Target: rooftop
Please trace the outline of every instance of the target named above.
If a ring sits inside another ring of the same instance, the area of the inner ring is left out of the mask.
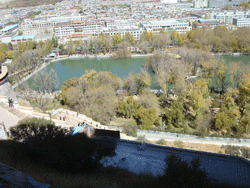
[[[37,35],[35,34],[31,35],[22,35],[13,37],[12,40],[17,40],[28,39],[32,39]]]
[[[4,28],[0,30],[0,32],[4,32],[12,29],[18,26],[19,25],[10,25],[8,26],[7,26]]]

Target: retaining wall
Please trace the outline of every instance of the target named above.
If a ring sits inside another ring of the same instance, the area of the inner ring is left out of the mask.
[[[199,157],[200,159],[201,169],[205,170],[213,181],[216,182],[216,181],[246,188],[250,188],[250,161],[240,157],[212,153],[181,149],[164,146],[158,146],[151,144],[146,144],[146,149],[148,153],[153,156],[153,155],[160,159],[164,160],[164,159],[172,154],[176,154],[178,156],[182,158],[182,160],[186,161],[190,164],[193,159]],[[121,145],[126,145],[132,147],[137,147],[141,143],[134,141],[120,140]]]

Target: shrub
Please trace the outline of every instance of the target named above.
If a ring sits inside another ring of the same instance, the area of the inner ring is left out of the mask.
[[[129,136],[137,137],[137,126],[135,125],[124,125],[123,127],[123,131],[122,132]]]
[[[147,138],[146,140],[145,135],[141,136],[138,136],[136,141],[146,143],[151,143]]]
[[[163,145],[167,145],[167,143],[163,138],[159,140],[155,143],[158,144]]]
[[[226,154],[234,156],[240,156],[241,154],[240,147],[238,146],[234,146],[228,145],[223,147],[225,147],[225,154]]]
[[[17,125],[10,128],[11,138],[15,139],[14,140],[27,142],[33,140],[38,140],[43,141],[43,140],[65,135],[69,134],[69,131],[60,127],[56,126],[55,125],[51,120],[47,120],[42,118],[31,117],[30,119],[29,117],[19,121]]]
[[[201,159],[197,158],[191,161],[191,165],[189,166],[187,162],[181,160],[181,158],[172,154],[172,155],[166,158],[165,159],[166,166],[165,170],[164,179],[165,180],[169,187],[198,187],[196,188],[203,187],[208,187],[209,179],[208,181],[207,173],[204,171],[200,169],[200,160]]]
[[[97,140],[88,138],[85,134],[77,134],[73,136],[68,134],[68,130],[61,129],[60,127],[56,127],[52,122],[47,120],[36,118],[29,118],[18,122],[17,126],[11,128],[12,137],[16,140],[25,141],[23,145],[25,146],[25,155],[27,155],[32,162],[40,163],[45,166],[65,172],[74,173],[80,172],[87,173],[94,170],[99,169],[103,166],[100,161],[103,157],[112,155],[114,152],[117,144],[112,144],[113,148],[106,148],[99,144]]]
[[[184,144],[183,141],[179,140],[175,140],[177,141],[174,141],[174,147],[180,148],[184,148]]]

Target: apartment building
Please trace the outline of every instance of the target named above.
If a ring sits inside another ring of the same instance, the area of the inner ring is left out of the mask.
[[[125,27],[119,27],[115,29],[111,30],[104,29],[102,32],[104,34],[109,34],[111,37],[116,34],[119,33],[120,33],[122,38],[123,37],[127,34],[125,33],[129,33],[135,38],[133,39],[138,40],[140,39],[140,35],[142,34],[144,30],[141,28],[135,27],[131,27],[127,26]]]
[[[130,20],[117,20],[105,21],[105,27],[109,30],[110,30],[114,29],[118,27],[131,26],[136,26],[137,24],[136,20],[132,19],[128,19]]]
[[[233,20],[233,25],[234,25],[238,27],[250,27],[250,18],[245,18],[241,19],[235,18]]]
[[[199,8],[208,7],[208,0],[194,0],[193,3],[193,7],[195,8]]]
[[[228,5],[231,6],[238,6],[242,3],[247,2],[247,0],[209,0],[209,7],[214,8],[218,8],[223,7]]]
[[[219,20],[220,22],[224,22],[229,25],[233,24],[233,19],[240,19],[245,18],[250,15],[250,11],[226,11],[224,12],[213,12],[209,15],[211,15],[211,18]]]
[[[71,22],[57,23],[54,28],[55,28],[55,36],[59,38],[63,38],[62,37],[74,34],[88,34],[97,35],[101,30],[102,26],[101,22],[96,22],[78,21],[74,21],[76,22]]]
[[[193,28],[190,25],[189,27],[189,22],[185,21],[178,20],[174,19],[167,19],[169,20],[153,21],[146,21],[140,22],[140,26],[144,29],[150,32],[160,32],[158,31],[162,30],[166,31],[170,33],[175,30],[179,33],[185,33]]]

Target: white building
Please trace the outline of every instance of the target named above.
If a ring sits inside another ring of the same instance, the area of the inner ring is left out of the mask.
[[[211,18],[219,20],[220,22],[224,22],[228,24],[229,25],[233,24],[233,19],[239,19],[246,18],[250,15],[250,11],[229,11],[231,12],[227,11],[223,11],[225,12],[213,12],[209,15],[211,15]]]
[[[160,1],[164,4],[172,4],[177,3],[177,0],[162,0]]]
[[[185,21],[181,21],[174,19],[167,19],[169,20],[153,21],[146,21],[140,22],[140,26],[144,29],[150,32],[159,32],[160,30],[167,31],[170,33],[175,30],[179,33],[186,33],[186,32],[191,30],[192,28],[193,27],[189,26],[189,22]]]
[[[246,18],[240,19],[234,18],[233,21],[233,25],[236,25],[238,27],[250,27],[250,18]]]
[[[74,34],[89,34],[93,35],[98,34],[101,30],[102,27],[101,22],[90,22],[82,21],[78,21],[76,22],[69,22],[59,23],[55,25],[55,36],[61,38],[65,36],[68,36]]]
[[[140,39],[140,35],[142,34],[144,30],[141,27],[140,29],[135,27],[121,27],[116,29],[110,30],[103,30],[102,33],[105,34],[109,34],[111,37],[116,34],[119,33],[120,33],[122,38],[123,37],[127,34],[125,33],[129,33],[135,38],[133,39],[138,40]]]
[[[132,19],[128,20],[118,20],[106,21],[105,23],[105,27],[108,29],[113,30],[111,29],[116,29],[117,27],[132,26],[136,26],[137,24],[136,20]]]
[[[195,8],[199,8],[208,7],[208,0],[194,0],[193,3],[193,7]]]

